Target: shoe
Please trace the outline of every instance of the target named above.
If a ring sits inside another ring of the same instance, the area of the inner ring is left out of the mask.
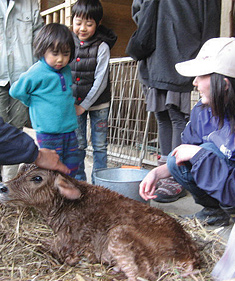
[[[157,195],[157,198],[153,199],[154,201],[162,203],[168,203],[176,201],[180,198],[181,198],[187,195],[187,193],[183,186],[182,186],[178,183],[177,183],[173,177],[168,177],[170,178],[163,179],[158,182],[158,187],[154,195]]]
[[[159,166],[163,165],[167,163],[167,156],[160,156],[158,159],[158,166]]]
[[[218,208],[213,208],[205,207],[200,211],[193,215],[185,216],[185,218],[193,219],[196,218],[205,225],[216,226],[228,226],[229,224],[230,218],[222,209]]]
[[[235,223],[235,207],[227,206],[222,206],[220,203],[220,208],[231,218],[234,223]]]

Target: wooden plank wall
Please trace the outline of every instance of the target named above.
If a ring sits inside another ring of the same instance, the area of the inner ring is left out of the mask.
[[[102,23],[108,27],[114,30],[118,37],[117,41],[115,45],[111,51],[111,57],[121,57],[126,56],[125,51],[126,46],[130,37],[136,28],[136,26],[131,17],[131,8],[132,0],[121,0],[117,1],[113,0],[101,0],[103,7],[104,11],[104,15]]]
[[[114,47],[111,51],[111,57],[113,58],[126,56],[125,51],[126,46],[130,37],[136,28],[136,27],[131,17],[131,8],[132,0],[101,0],[104,10],[104,15],[102,23],[108,27],[114,30],[118,37],[118,39]],[[235,36],[235,0],[221,0],[222,4],[221,25],[221,36]],[[39,0],[41,11],[43,11],[56,4],[60,4],[65,1],[65,11],[63,11],[65,14],[65,24],[71,27],[71,6],[76,0]]]
[[[120,1],[112,0],[101,0],[102,5],[104,10],[104,14],[102,22],[105,26],[114,30],[118,37],[117,41],[115,45],[111,51],[111,58],[126,57],[125,50],[126,46],[130,37],[136,28],[136,26],[131,17],[131,8],[132,0],[118,0]],[[64,12],[65,16],[65,20],[61,22],[60,20],[55,22],[60,22],[65,24],[70,27],[72,23],[71,18],[71,6],[76,0],[64,0],[65,5]],[[51,8],[47,10],[52,4],[51,0],[39,0],[40,5],[43,16],[46,18],[47,11],[51,14],[53,10],[56,10],[56,8]],[[58,15],[59,18],[59,11],[57,11],[45,21],[50,22],[54,22],[54,16]],[[58,5],[63,1],[60,0],[53,0],[53,4],[57,1]]]

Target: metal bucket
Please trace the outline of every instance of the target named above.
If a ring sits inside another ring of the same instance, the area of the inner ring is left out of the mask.
[[[145,169],[123,168],[107,168],[105,169],[101,169],[94,172],[94,181],[96,185],[98,185],[103,186],[119,193],[123,195],[132,199],[145,203],[147,203],[139,194],[139,185],[140,183],[150,170]]]

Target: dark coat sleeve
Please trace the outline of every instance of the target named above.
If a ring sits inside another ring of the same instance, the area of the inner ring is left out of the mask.
[[[8,165],[24,163],[31,163],[35,161],[38,155],[38,148],[35,143],[33,139],[25,133],[18,129],[6,123],[5,124],[3,120],[0,116],[0,165]]]
[[[202,46],[208,39],[219,36],[220,28],[220,12],[221,0],[159,0],[157,19],[156,38],[156,48],[148,58],[140,61],[139,66],[139,79],[141,83],[154,88],[168,90],[176,92],[187,92],[193,89],[192,83],[193,78],[180,75],[175,68],[175,64],[184,61],[195,58]],[[132,18],[137,24],[142,14],[141,7],[143,3],[150,0],[133,0],[132,9]]]

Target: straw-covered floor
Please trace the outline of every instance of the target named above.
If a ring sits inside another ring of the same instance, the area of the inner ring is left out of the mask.
[[[125,280],[123,275],[115,273],[112,269],[100,264],[91,264],[84,259],[75,267],[59,264],[50,254],[43,249],[43,245],[49,236],[53,236],[52,232],[46,225],[38,213],[31,209],[25,209],[0,206],[0,280],[8,281],[12,280],[16,281],[21,280],[34,281],[38,280],[45,281],[49,280],[64,281],[73,280],[77,281],[102,280],[106,281]],[[158,280],[170,281],[171,280],[194,280],[207,281],[211,280],[210,274],[215,264],[221,256],[225,247],[225,242],[216,233],[216,231],[209,231],[202,227],[198,221],[191,220],[182,222],[185,228],[198,243],[203,261],[201,269],[194,272],[187,276],[182,276],[177,268],[172,267],[166,272],[159,274]]]

